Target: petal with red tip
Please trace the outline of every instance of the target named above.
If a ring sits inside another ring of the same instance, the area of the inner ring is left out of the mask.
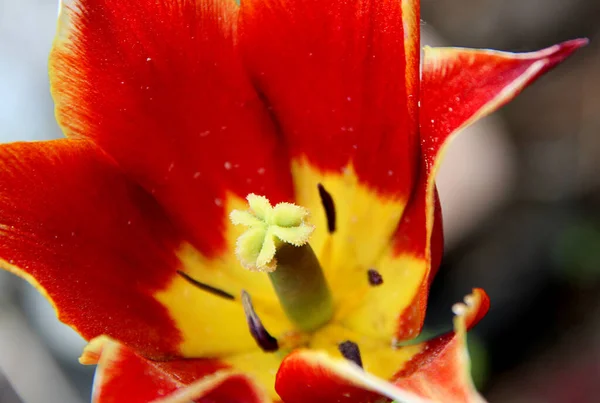
[[[276,382],[276,390],[285,403],[302,403],[306,402],[323,403],[342,401],[350,403],[365,403],[379,401],[383,396],[404,403],[427,403],[412,393],[402,391],[391,384],[364,371],[354,364],[348,361],[330,357],[327,353],[310,350],[297,350],[284,359],[277,375]]]
[[[406,403],[439,402],[437,403],[479,402],[483,400],[473,387],[469,373],[468,355],[465,344],[465,331],[475,325],[486,313],[489,307],[489,299],[483,290],[475,289],[472,294],[465,298],[466,304],[456,304],[455,331],[419,345],[399,348],[400,350],[409,348],[416,352],[407,359],[397,362],[398,372],[391,377],[392,381],[388,382],[376,377],[347,361],[332,358],[324,353],[299,349],[284,360],[277,375],[276,389],[286,403],[346,401],[360,403],[379,401],[383,397]],[[394,351],[390,348],[390,357],[395,357]]]
[[[449,139],[461,129],[504,105],[540,76],[563,61],[578,49],[588,43],[588,39],[575,39],[535,52],[518,54],[498,51],[454,48],[425,48],[421,86],[420,130],[425,160],[429,172],[435,172],[435,165],[441,160],[437,158],[442,152]]]
[[[294,200],[287,157],[268,113],[249,80],[238,55],[234,38],[238,7],[233,0],[195,1],[144,0],[140,1],[72,0],[63,2],[58,33],[50,60],[52,92],[56,103],[57,118],[68,137],[88,137],[116,161],[120,168],[157,200],[182,236],[176,251],[180,270],[193,279],[239,297],[242,287],[254,296],[259,312],[263,306],[278,313],[275,295],[266,277],[253,274],[242,268],[234,255],[235,241],[241,230],[230,225],[228,214],[233,208],[243,208],[245,195],[252,192],[266,195],[273,202]],[[180,353],[188,358],[218,353],[229,353],[254,347],[240,305],[200,291],[167,267],[170,277],[167,285],[153,295],[167,310],[182,335]],[[198,319],[206,306],[216,307],[202,318],[212,317],[211,325]],[[217,327],[228,329],[228,333],[213,337]],[[287,323],[280,314],[273,322]]]
[[[454,332],[423,343],[423,351],[406,364],[402,370],[394,376],[394,385],[435,402],[454,403],[477,403],[485,401],[475,389],[471,378],[469,357],[466,342],[466,331],[471,328],[483,318],[489,309],[489,299],[486,293],[480,289],[474,289],[472,294],[467,296],[464,303],[455,304],[453,308],[455,314],[454,323]]]
[[[420,129],[422,156],[420,177],[413,196],[396,231],[393,244],[384,255],[376,267],[385,280],[381,287],[369,289],[358,310],[345,320],[350,327],[375,337],[383,335],[401,340],[415,337],[421,329],[425,313],[429,285],[438,265],[442,250],[441,221],[441,211],[437,202],[434,179],[444,148],[456,133],[476,120],[492,112],[510,100],[535,79],[565,59],[580,47],[586,44],[588,40],[580,39],[563,43],[537,52],[520,54],[483,50],[448,48],[425,48],[421,87]]]
[[[92,403],[118,403],[122,402],[133,403],[182,403],[191,401],[217,403],[267,403],[271,400],[248,376],[232,370],[215,360],[182,360],[163,362],[150,361],[138,355],[121,344],[109,340],[104,342],[95,376]]]
[[[249,0],[241,3],[240,40],[247,67],[259,86],[282,130],[293,158],[298,162],[305,158],[307,163],[323,172],[339,173],[351,163],[360,181],[385,194],[406,197],[412,186],[416,167],[417,145],[417,108],[419,80],[419,6],[415,0],[385,1],[364,0],[352,2],[337,0],[325,2],[314,0]],[[388,175],[389,170],[395,170],[397,175]]]
[[[28,280],[53,303],[60,320],[71,326],[87,339],[106,334],[121,341],[145,356],[159,358],[175,356],[202,357],[250,351],[257,347],[248,329],[237,289],[256,287],[252,282],[244,283],[238,278],[230,276],[231,272],[209,261],[194,260],[195,253],[153,197],[123,174],[113,160],[88,140],[58,140],[49,142],[8,144],[0,146],[0,266]],[[280,309],[274,309],[267,295],[259,294],[255,299],[256,308],[264,322],[277,337],[291,327]],[[198,287],[178,274],[178,270],[205,275],[209,286],[227,285],[232,300]],[[81,359],[86,362],[94,362],[93,353]],[[218,263],[226,266],[229,261],[223,260]]]
[[[48,142],[4,144],[0,149],[0,266],[28,280],[52,302],[60,320],[70,325],[87,339],[106,333],[120,339],[147,355],[176,354],[181,337],[166,309],[152,297],[152,293],[165,287],[178,264],[174,251],[180,241],[160,206],[141,187],[127,179],[107,156],[95,146],[84,140],[57,140]]]
[[[348,297],[359,283],[364,283],[367,268],[383,250],[400,217],[414,185],[418,154],[417,107],[419,84],[419,2],[414,0],[383,1],[251,0],[241,2],[240,42],[247,67],[278,123],[291,155],[297,202],[311,211],[316,230],[310,243],[318,255],[330,282],[335,285],[335,297]],[[319,190],[319,184],[332,199],[335,211],[335,226],[323,206],[323,192]]]
[[[180,1],[156,0],[124,1],[100,0],[63,0],[57,36],[50,59],[52,94],[56,103],[56,117],[68,137],[89,137],[117,161],[123,170],[157,198],[177,225],[183,229],[192,245],[208,258],[219,256],[227,247],[225,229],[227,200],[231,195],[242,199],[250,192],[266,195],[274,202],[293,199],[289,165],[268,113],[243,70],[234,41],[238,7],[234,0]]]

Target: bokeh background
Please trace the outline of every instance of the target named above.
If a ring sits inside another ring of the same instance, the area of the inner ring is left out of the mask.
[[[453,144],[440,174],[439,183],[447,232],[445,261],[433,286],[425,334],[432,335],[448,329],[451,322],[451,307],[475,286],[486,288],[492,300],[492,310],[469,336],[476,382],[490,402],[594,403],[600,401],[600,0],[422,0],[424,43],[523,51],[538,49],[566,39],[585,36],[592,40],[589,46],[542,79],[493,116],[471,128]],[[93,370],[76,363],[84,342],[68,328],[59,324],[49,306],[26,283],[0,272],[0,403],[53,402],[78,403],[88,401]],[[62,136],[53,118],[53,107],[47,81],[47,56],[54,36],[57,0],[0,0],[0,141],[47,139]]]

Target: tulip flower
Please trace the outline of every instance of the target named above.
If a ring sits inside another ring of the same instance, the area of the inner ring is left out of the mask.
[[[455,48],[426,48],[420,63],[419,4],[418,0],[245,0],[238,6],[234,0],[63,0],[50,63],[51,89],[64,140],[3,144],[0,149],[0,257],[2,267],[28,280],[52,303],[59,319],[90,341],[79,361],[97,365],[93,402],[371,402],[390,399],[403,402],[482,402],[471,381],[464,333],[485,315],[490,301],[479,288],[454,307],[454,331],[423,343],[409,343],[422,329],[428,290],[442,255],[441,211],[433,180],[446,146],[459,130],[503,105],[533,81],[587,42],[576,39],[537,52],[520,54]]]

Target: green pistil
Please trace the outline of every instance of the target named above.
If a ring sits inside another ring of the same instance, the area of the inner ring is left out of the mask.
[[[250,194],[247,198],[250,207],[249,211],[233,210],[229,216],[234,224],[244,225],[249,228],[238,238],[236,253],[243,266],[250,270],[267,272],[285,313],[302,331],[314,331],[330,320],[333,314],[333,305],[330,291],[320,265],[308,241],[310,236],[314,230],[313,226],[305,222],[309,212],[304,208],[290,203],[279,203],[273,208],[266,197]]]

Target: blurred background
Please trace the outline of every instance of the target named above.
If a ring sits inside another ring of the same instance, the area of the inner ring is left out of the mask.
[[[425,334],[432,335],[447,330],[451,322],[451,307],[474,287],[484,287],[492,299],[492,310],[470,335],[474,377],[480,389],[491,402],[522,402],[579,403],[600,401],[600,23],[600,0],[422,0],[423,43],[520,51],[535,50],[574,37],[590,37],[591,44],[543,78],[498,113],[472,127],[453,144],[438,179],[446,228],[446,256],[433,286]],[[88,402],[93,368],[80,366],[76,361],[85,343],[69,329],[57,322],[49,305],[24,282],[0,272],[0,402]],[[55,30],[56,0],[0,0],[0,141],[58,138],[61,134],[55,122],[47,77],[47,57]]]

